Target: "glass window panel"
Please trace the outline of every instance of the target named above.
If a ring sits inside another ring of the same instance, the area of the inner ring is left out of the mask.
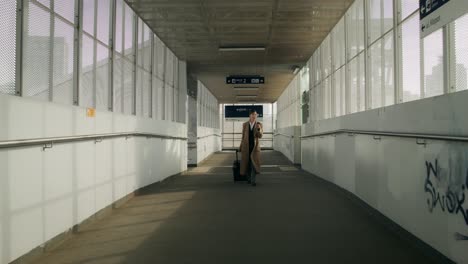
[[[109,88],[109,65],[110,61],[109,54],[110,50],[105,46],[99,43],[97,44],[96,65],[96,108],[102,110],[107,111],[109,106],[108,102]]]
[[[136,114],[137,116],[141,116],[143,112],[142,96],[143,76],[143,71],[141,67],[137,66],[136,71]]]
[[[98,4],[97,23],[97,39],[107,45],[109,44],[110,32],[110,0],[97,0]]]
[[[155,84],[156,84],[157,94],[157,116],[158,120],[163,120],[164,118],[164,103],[165,98],[164,93],[164,83],[159,79],[155,79],[157,80]]]
[[[346,24],[347,28],[347,47],[348,57],[350,58],[354,57],[357,53],[357,45],[356,41],[357,33],[357,27],[356,6],[357,2],[355,2],[349,9],[347,12],[347,20]]]
[[[57,17],[55,18],[54,41],[53,46],[54,48],[53,55],[54,61],[53,68],[53,101],[68,104],[73,104],[73,81],[74,59],[74,27],[70,24]]]
[[[385,33],[392,29],[393,27],[393,1],[383,0],[382,0],[383,6],[383,33]]]
[[[402,73],[403,95],[403,101],[405,102],[420,99],[421,94],[420,77],[420,42],[419,17],[417,13],[402,24],[401,28],[402,42]]]
[[[121,55],[123,52],[123,29],[124,31],[123,24],[123,12],[124,12],[122,0],[117,0],[116,3],[116,9],[115,28],[116,26],[115,35],[115,43],[114,48],[115,46],[115,51],[119,52]]]
[[[113,93],[114,91],[113,100],[114,100],[113,105],[113,111],[118,113],[122,113],[123,111],[123,75],[123,59],[121,55],[115,53],[114,58],[114,64],[113,71],[114,69],[113,88]]]
[[[467,73],[468,67],[468,14],[454,21],[455,49],[455,70],[455,90],[459,91],[468,89]]]
[[[413,13],[414,12],[419,9],[419,1],[421,0],[398,0],[400,1],[401,11],[401,19],[403,20]]]
[[[322,43],[321,48],[322,60],[323,72],[323,76],[324,78],[328,77],[331,73],[331,55],[330,38],[328,35]]]
[[[165,56],[166,49],[165,46],[162,41],[158,38],[156,36],[157,40],[157,50],[156,54],[157,58],[157,74],[160,79],[164,79],[165,68],[164,62],[166,54]]]
[[[16,1],[5,1],[0,7],[0,93],[15,94],[16,76],[16,62],[15,64],[16,56]]]
[[[383,97],[382,90],[382,39],[373,44],[370,48],[370,63],[369,67],[371,80],[370,80],[372,104],[372,108],[378,108],[382,106],[382,95]]]
[[[384,61],[384,70],[383,74],[384,80],[384,95],[385,93],[384,100],[385,106],[387,106],[395,104],[395,96],[394,73],[394,57],[393,30],[384,36],[384,53],[383,57]]]
[[[125,59],[123,60],[124,80],[123,84],[124,86],[124,105],[124,113],[129,115],[134,113],[133,112],[133,92],[134,94],[133,87],[134,87],[133,82],[133,71],[134,67],[133,63]]]
[[[324,101],[323,108],[323,118],[326,119],[330,118],[331,116],[331,85],[330,78],[326,78],[323,83],[323,103]]]
[[[124,39],[124,53],[127,58],[131,61],[134,61],[134,39],[133,35],[134,27],[134,14],[130,7],[126,4],[125,5],[125,11],[124,30],[125,34]]]
[[[355,0],[355,4],[357,5],[357,14],[356,18],[357,18],[356,22],[357,28],[357,40],[356,42],[358,50],[358,53],[364,50],[365,46],[364,22],[364,0]]]
[[[80,87],[79,91],[80,106],[87,107],[95,107],[94,98],[94,51],[94,40],[84,33],[82,38],[81,61]]]
[[[370,43],[372,43],[382,35],[382,0],[369,0],[369,39]]]
[[[54,2],[54,12],[58,14],[67,20],[72,23],[74,23],[75,19],[75,0],[60,0]]]
[[[143,64],[143,56],[144,58],[143,49],[143,22],[139,17],[138,21],[138,25],[137,46],[138,50],[137,55],[137,65],[142,66]]]
[[[316,64],[315,71],[315,83],[316,85],[320,83],[322,80],[322,74],[321,51],[321,47],[320,47],[316,50],[315,55],[315,66]]]
[[[143,56],[144,60],[143,66],[146,71],[151,71],[151,57],[152,53],[151,38],[152,33],[149,28],[145,25],[144,34],[143,52]]]
[[[444,77],[443,54],[443,35],[441,29],[437,31],[424,38],[423,42],[424,44],[424,93],[425,97],[428,97],[440,95],[444,93]]]
[[[333,32],[333,50],[334,68],[335,70],[341,67],[345,62],[345,38],[344,23],[344,19],[342,18],[338,23],[335,28]]]
[[[165,82],[170,85],[173,86],[174,76],[174,60],[173,58],[174,54],[170,50],[166,48],[166,53],[167,51],[166,57],[166,61],[165,78]]]
[[[23,54],[24,58],[23,71],[23,95],[45,100],[49,100],[49,79],[51,46],[50,29],[51,14],[31,1],[29,4],[28,14],[27,15],[28,19],[27,29],[25,29],[25,33]]]
[[[358,60],[359,59],[355,58],[349,63],[349,73],[350,85],[349,90],[350,102],[350,113],[354,113],[358,111],[358,88],[359,84],[358,67]]]
[[[358,61],[358,65],[359,69],[358,76],[359,76],[358,83],[359,95],[358,99],[359,105],[359,111],[362,111],[366,110],[366,104],[365,79],[365,57],[363,52],[359,56]]]
[[[341,110],[342,108],[342,103],[341,98],[342,100],[342,93],[341,95],[342,90],[341,73],[341,68],[334,73],[334,94],[335,116],[341,116],[342,114]]]
[[[95,15],[95,0],[83,0],[83,13],[82,18],[83,30],[93,36],[94,36]]]

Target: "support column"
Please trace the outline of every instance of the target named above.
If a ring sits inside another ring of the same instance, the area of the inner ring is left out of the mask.
[[[188,123],[187,127],[188,133],[188,166],[196,166],[198,158],[197,155],[197,141],[198,137],[197,130],[198,125],[197,106],[198,83],[196,78],[187,74],[187,83],[188,105]]]

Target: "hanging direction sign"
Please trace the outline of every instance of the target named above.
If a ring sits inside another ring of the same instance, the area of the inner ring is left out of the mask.
[[[441,28],[447,24],[452,22],[461,16],[468,12],[468,0],[420,0],[420,22],[421,38],[424,38],[430,34]]]

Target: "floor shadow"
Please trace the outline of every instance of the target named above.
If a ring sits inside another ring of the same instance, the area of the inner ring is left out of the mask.
[[[145,188],[134,198],[107,218],[95,224],[52,253],[40,263],[224,263],[406,263],[432,263],[428,259],[377,222],[366,212],[318,178],[300,171],[279,171],[259,175],[257,188],[243,183],[233,183],[230,174],[186,174],[174,177],[162,183]],[[277,152],[266,153],[265,160],[287,164]],[[213,156],[211,161],[225,158],[226,161],[233,158],[220,157],[225,153],[220,153]]]

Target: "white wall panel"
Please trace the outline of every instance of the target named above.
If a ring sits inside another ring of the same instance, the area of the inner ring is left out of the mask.
[[[6,150],[0,150],[0,194],[0,218],[2,238],[2,248],[7,248],[9,253],[1,256],[1,263],[10,262],[93,215],[98,211],[137,189],[164,179],[185,170],[187,165],[187,145],[185,141],[138,138],[118,138],[99,142],[83,142],[67,144],[58,144],[44,151],[41,146],[25,147]],[[85,108],[44,102],[32,99],[0,95],[0,123],[5,124],[0,127],[0,141],[17,139],[83,135],[106,133],[130,132],[134,131],[184,137],[188,134],[186,125],[167,121],[157,121],[149,119],[98,111],[95,118],[87,117]],[[23,114],[30,118],[19,119]],[[37,120],[37,126],[33,124]]]
[[[468,263],[468,255],[463,241],[456,238],[461,234],[465,237],[468,224],[466,214],[456,210],[448,211],[448,203],[438,203],[435,195],[459,197],[467,194],[468,176],[468,143],[428,140],[426,145],[417,144],[417,140],[391,137],[374,138],[373,136],[340,134],[335,137],[331,136],[310,138],[302,140],[302,164],[303,168],[353,193],[365,202],[404,228],[445,255],[458,263]],[[307,135],[342,129],[458,135],[468,135],[468,119],[462,110],[468,97],[468,91],[392,106],[386,108],[363,112],[304,125],[302,135]],[[454,206],[460,205],[465,211],[468,206],[467,201],[454,199]],[[435,165],[437,159],[438,168],[435,173],[429,169],[428,164]]]

